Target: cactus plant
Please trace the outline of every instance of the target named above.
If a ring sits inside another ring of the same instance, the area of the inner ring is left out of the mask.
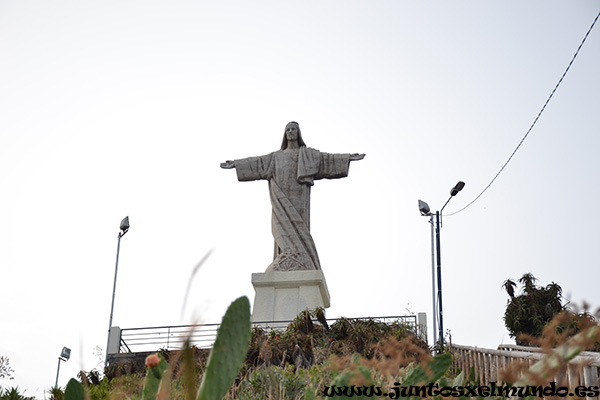
[[[219,400],[224,397],[240,371],[248,351],[251,331],[250,322],[250,307],[248,298],[244,296],[237,299],[229,306],[220,326],[215,343],[210,353],[205,373],[197,395],[197,400]]]
[[[64,396],[64,400],[85,400],[85,394],[83,385],[75,379],[73,377],[68,383],[65,390]]]
[[[161,354],[154,354],[147,357],[146,362],[147,367],[148,367],[142,392],[142,400],[152,400],[156,399],[164,377],[166,376],[169,368],[167,363]]]

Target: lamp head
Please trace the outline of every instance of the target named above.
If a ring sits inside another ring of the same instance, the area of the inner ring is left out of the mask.
[[[67,361],[70,357],[71,349],[64,347],[63,348],[60,357],[61,358],[65,361]]]
[[[427,216],[431,215],[431,213],[429,205],[425,202],[421,200],[418,200],[419,210],[420,211],[422,216]]]
[[[120,237],[122,237],[128,230],[130,226],[128,216],[127,216],[121,221],[120,226],[121,233],[120,231]]]
[[[455,196],[464,188],[465,184],[464,182],[460,181],[452,188],[452,189],[450,193],[451,196]]]

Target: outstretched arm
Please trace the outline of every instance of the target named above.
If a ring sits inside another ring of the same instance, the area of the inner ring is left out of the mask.
[[[227,160],[226,162],[220,164],[220,167],[224,169],[230,169],[235,168],[235,162],[231,160]]]
[[[350,161],[354,161],[361,160],[365,157],[365,154],[361,154],[355,153],[350,155]]]
[[[228,160],[220,164],[220,167],[224,169],[235,169],[239,181],[249,181],[265,179],[268,180],[273,176],[275,163],[273,159],[273,153],[263,156],[251,157],[233,160]]]

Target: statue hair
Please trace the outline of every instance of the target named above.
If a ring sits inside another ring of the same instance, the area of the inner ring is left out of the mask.
[[[297,125],[298,135],[298,143],[300,147],[305,146],[307,146],[306,145],[302,138],[300,128],[298,123],[294,121],[292,121],[285,125],[293,124]],[[287,136],[284,129],[283,142],[282,140],[281,150],[285,150],[286,149],[288,145],[288,141]]]

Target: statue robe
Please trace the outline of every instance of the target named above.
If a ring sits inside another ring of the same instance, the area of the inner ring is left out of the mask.
[[[341,178],[348,176],[350,154],[329,154],[303,146],[298,149],[280,150],[263,156],[234,160],[238,181],[268,180],[272,207],[272,231],[275,241],[275,249],[274,260],[266,271],[321,270],[320,264],[314,242],[310,233],[310,189],[315,180]]]

